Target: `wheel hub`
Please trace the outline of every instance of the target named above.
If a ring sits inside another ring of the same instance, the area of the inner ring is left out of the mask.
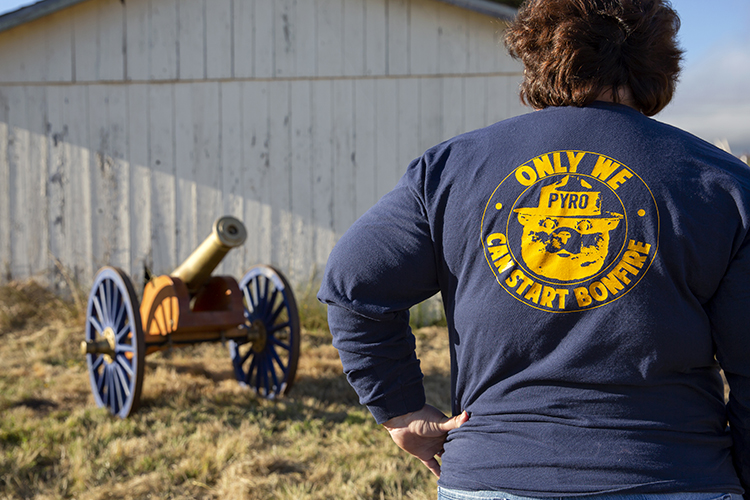
[[[266,346],[268,337],[266,328],[264,323],[261,319],[257,319],[253,321],[251,328],[255,334],[252,343],[252,348],[254,352],[259,353],[263,352]]]
[[[111,327],[107,327],[102,334],[104,340],[106,340],[109,347],[109,352],[104,352],[104,360],[111,364],[114,360],[115,354],[116,336],[114,331]]]
[[[97,340],[91,341],[82,341],[80,347],[80,351],[82,355],[91,354],[102,354],[108,363],[112,363],[116,355],[115,347],[116,345],[116,335],[114,331],[111,327],[107,327]]]

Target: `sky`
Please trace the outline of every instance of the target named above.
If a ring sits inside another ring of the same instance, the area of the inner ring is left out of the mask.
[[[679,34],[681,46],[686,51],[682,73],[673,102],[654,118],[684,129],[712,143],[721,140],[727,141],[734,155],[750,154],[750,0],[672,0],[672,4],[679,14],[682,22]]]
[[[750,154],[750,64],[750,0],[671,0],[681,19],[680,43],[685,53],[682,73],[673,102],[654,118],[684,129],[712,143],[719,141],[726,142],[735,155]],[[0,15],[36,2],[27,0],[0,0]]]

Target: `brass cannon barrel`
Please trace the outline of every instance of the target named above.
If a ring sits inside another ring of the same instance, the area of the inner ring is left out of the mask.
[[[215,221],[211,233],[182,264],[169,275],[183,281],[191,293],[196,292],[210,278],[211,274],[229,251],[233,248],[243,244],[247,236],[246,230],[242,222],[232,216],[224,216]]]

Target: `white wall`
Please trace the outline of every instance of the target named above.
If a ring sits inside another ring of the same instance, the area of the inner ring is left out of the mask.
[[[321,272],[333,244],[352,222],[394,185],[412,158],[444,138],[523,112],[515,92],[521,71],[498,44],[501,24],[490,18],[432,0],[128,0],[89,0],[69,9],[0,34],[0,261],[3,281],[37,275],[57,281],[56,260],[86,288],[98,268],[109,263],[126,269],[139,287],[145,265],[158,274],[170,272],[206,236],[215,217],[230,213],[243,220],[250,234],[246,245],[230,254],[220,271],[239,277],[254,263],[271,263],[280,267],[296,285],[304,285]]]

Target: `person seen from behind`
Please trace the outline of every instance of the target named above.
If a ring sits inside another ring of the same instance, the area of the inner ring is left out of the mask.
[[[346,374],[361,401],[401,448],[418,458],[438,477],[438,499],[737,500],[750,498],[750,169],[739,160],[688,133],[650,118],[671,102],[680,69],[681,53],[676,41],[680,19],[667,0],[527,0],[506,32],[506,46],[525,68],[520,98],[536,110],[445,141],[413,161],[397,186],[348,229],[331,253],[318,298],[328,305],[329,325]],[[421,373],[408,320],[408,308],[439,292],[442,296],[450,340],[452,419],[426,403]],[[726,404],[720,368],[724,370],[731,392]]]

